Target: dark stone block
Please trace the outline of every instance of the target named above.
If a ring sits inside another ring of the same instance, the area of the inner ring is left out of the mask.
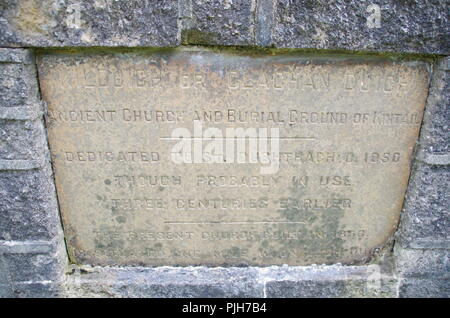
[[[244,0],[224,1],[198,0],[192,0],[189,8],[189,2],[185,2],[187,7],[186,10],[185,23],[183,24],[182,39],[182,43],[186,44],[231,45],[250,45],[254,44],[254,8],[251,1]]]
[[[14,297],[14,294],[12,290],[10,285],[8,284],[0,284],[0,298],[10,298]]]
[[[450,189],[450,172],[448,158],[450,154],[450,139],[448,123],[450,118],[450,109],[448,105],[449,95],[448,58],[442,58],[435,64],[420,137],[418,144],[417,158],[414,164],[404,205],[404,209],[397,235],[398,241],[403,247],[412,248],[445,248],[450,249],[450,220],[449,215],[450,198],[448,194]]]
[[[166,297],[171,298],[186,297],[190,298],[207,297],[263,297],[263,284],[258,281],[257,270],[253,268],[217,268],[191,267],[169,268],[165,267],[153,268],[103,268],[97,267],[91,270],[75,269],[72,274],[68,276],[69,296],[73,297],[88,296],[117,297]]]
[[[171,283],[167,282],[166,284],[158,285],[144,285],[126,284],[118,286],[115,286],[115,290],[120,293],[121,297],[140,297],[163,298],[230,298],[228,297],[236,298],[257,297],[261,294],[256,290],[250,291],[248,287],[241,290],[238,288],[231,288],[225,285],[220,285],[212,283],[210,284],[195,285]]]
[[[449,102],[450,98],[450,69],[448,65],[450,58],[447,57],[442,59],[435,64],[425,113],[420,138],[420,151],[429,154],[446,154],[450,153],[450,136],[449,132],[450,112]]]
[[[0,46],[32,46],[39,47],[64,46],[174,46],[179,44],[177,17],[178,17],[178,1],[174,0],[164,1],[144,1],[138,0],[116,1],[79,1],[75,2],[44,0],[21,1],[17,0],[5,0],[0,3]]]
[[[309,298],[313,297],[318,298],[328,298],[345,297],[347,288],[345,281],[274,281],[266,283],[266,295],[270,298]],[[360,282],[356,285],[363,285],[363,282]],[[360,290],[361,286],[354,286]]]
[[[46,156],[47,150],[47,142],[45,136],[45,130],[41,119],[31,121],[22,121],[0,120],[0,160],[38,160]]]
[[[402,281],[399,290],[399,298],[450,298],[450,277],[444,278],[423,279],[409,278]]]
[[[10,280],[15,282],[36,281],[59,281],[63,279],[64,275],[66,262],[65,263],[64,247],[60,244],[53,246],[51,253],[44,254],[38,253],[20,253],[4,254],[3,256],[8,268],[10,275]]]
[[[0,210],[0,240],[50,240],[60,234],[60,223],[55,194],[53,179],[51,172],[48,168],[25,171],[4,171],[0,173],[0,195],[1,199]]]
[[[432,278],[450,278],[450,251],[443,249],[404,249],[396,245],[395,250],[397,272],[400,277]]]
[[[272,45],[272,28],[274,21],[274,4],[272,0],[266,1],[258,1],[257,3],[256,24],[255,28],[256,40],[256,44],[260,46],[266,47]]]
[[[380,24],[374,23],[375,27],[368,27],[367,20],[375,11],[367,11],[372,2],[353,0],[314,1],[310,0],[224,1],[200,0],[142,1],[135,0],[119,1],[81,1],[77,3],[32,0],[28,1],[6,0],[0,4],[0,46],[32,46],[39,47],[62,46],[131,46],[139,47],[152,46],[178,46],[182,41],[187,44],[248,45],[273,46],[283,48],[346,50],[392,51],[403,53],[449,54],[447,3],[441,0],[429,1],[407,1],[385,0],[377,2],[380,9]]]
[[[33,64],[34,62],[34,57],[31,50],[18,48],[0,48],[0,62],[3,63],[10,63]]]
[[[370,265],[366,266],[352,266],[332,265],[330,266],[285,267],[268,269],[265,276],[265,293],[266,297],[284,298],[288,297],[293,298],[313,298],[362,297],[394,297],[396,292],[397,280],[390,273],[389,266]]]
[[[450,182],[450,171],[447,166],[432,166],[418,162],[416,162],[415,169],[411,177],[400,225],[397,235],[400,244],[405,247],[420,248],[450,248],[448,244],[450,237],[450,221],[448,208],[450,205],[450,199],[448,195]]]
[[[36,73],[34,65],[28,64],[32,62],[32,57],[25,50],[15,49],[0,49],[0,107],[20,107],[37,101],[39,96],[36,77]]]
[[[307,48],[341,50],[391,51],[405,53],[449,54],[448,27],[448,3],[444,1],[409,1],[387,0],[377,1],[381,14],[379,28],[375,22],[369,27],[367,23],[367,18],[376,12],[370,10],[366,11],[371,4],[376,3],[371,1],[350,0],[276,0],[275,15],[276,21],[272,31],[273,46],[283,48]]]
[[[363,297],[394,297],[394,290],[395,280],[389,281],[382,281],[379,288],[371,288],[367,280],[361,279],[331,280],[319,280],[314,278],[310,280],[302,280],[270,281],[266,283],[266,296],[270,298],[345,298],[354,297],[358,298]]]
[[[64,288],[63,284],[58,282],[58,283],[49,282],[45,281],[46,282],[42,282],[36,281],[38,282],[23,282],[14,284],[13,289],[13,296],[19,298],[52,298],[65,297]]]

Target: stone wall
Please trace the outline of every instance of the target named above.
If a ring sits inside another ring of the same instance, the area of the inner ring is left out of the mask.
[[[204,1],[196,0],[162,1],[102,0],[90,1],[62,0],[0,0],[0,297],[50,297],[85,296],[118,297],[450,297],[450,215],[449,208],[450,160],[448,126],[449,114],[448,99],[449,72],[448,5],[445,1],[409,1],[381,0],[377,1],[243,0]],[[312,53],[374,54],[427,59],[432,62],[432,78],[422,127],[399,227],[392,244],[373,259],[370,264],[346,266],[340,264],[307,266],[237,267],[226,268],[214,267],[92,267],[69,264],[64,243],[45,128],[45,102],[41,100],[34,56],[52,48],[117,47],[175,47],[189,45],[261,47],[273,50],[297,49]]]

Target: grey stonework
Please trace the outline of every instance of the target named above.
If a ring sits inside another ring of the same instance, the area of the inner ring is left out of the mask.
[[[424,1],[408,1],[386,0],[371,1],[351,0],[222,0],[170,0],[162,1],[122,0],[118,1],[108,0],[89,1],[71,0],[1,0],[0,5],[0,46],[35,47],[103,46],[128,47],[171,47],[183,44],[270,46],[281,48],[387,51],[405,53],[449,54],[448,30],[448,4],[446,0]],[[380,24],[367,24],[367,20],[374,12],[367,9],[372,3],[380,7]]]
[[[31,50],[2,48],[0,52],[0,67],[2,96],[0,100],[0,270],[0,297],[32,297],[61,296],[64,284],[64,274],[67,263],[67,259],[50,162],[43,115],[40,100],[33,52]]]
[[[450,249],[450,213],[449,209],[450,203],[449,193],[450,181],[450,174],[448,157],[450,153],[450,142],[449,127],[450,111],[449,102],[450,98],[449,87],[449,76],[450,70],[448,66],[449,57],[439,60],[435,65],[420,137],[418,142],[416,159],[405,201],[401,225],[397,235],[400,246],[407,248]]]
[[[1,0],[0,5],[0,28],[2,32],[0,36],[0,46],[42,47],[61,46],[175,46],[179,44],[177,15],[178,17],[178,4],[176,0],[162,1],[110,1],[46,0]]]
[[[205,0],[155,1],[0,0],[0,47],[0,84],[0,297],[302,297],[450,297],[450,282],[449,141],[449,74],[447,1],[320,1],[298,0],[209,1]],[[136,47],[171,47],[196,44],[226,46],[232,45],[317,50],[369,51],[420,54],[435,59],[426,110],[401,219],[392,249],[370,264],[355,266],[340,265],[293,267],[288,266],[227,268],[188,267],[124,268],[69,266],[64,243],[50,161],[43,116],[45,105],[40,99],[34,57],[34,49],[44,50],[53,47],[119,46]],[[380,27],[369,27],[367,7],[374,2],[381,8]]]
[[[74,267],[72,271],[68,276],[68,296],[73,297],[168,297],[172,298],[183,297],[290,297],[395,297],[397,293],[396,279],[388,274],[379,271],[381,280],[379,285],[374,284],[370,276],[375,272],[368,266],[352,266],[333,265],[329,266],[309,266],[305,267],[287,266],[228,268],[187,267],[129,268]]]
[[[228,45],[250,45],[254,43],[254,31],[255,25],[254,21],[255,1],[238,0],[236,1],[180,1],[181,4],[188,7],[186,14],[182,19],[186,22],[181,24],[182,39],[182,43],[191,44],[218,44],[225,43]]]
[[[275,15],[276,22],[273,28],[272,42],[276,47],[299,48],[341,49],[346,50],[365,50],[440,54],[448,54],[449,50],[447,13],[448,7],[448,1],[422,1],[418,0],[410,1],[384,0],[376,1],[318,0],[314,1],[308,0],[293,1],[289,0],[277,0]],[[372,28],[367,25],[367,18],[374,12],[367,9],[372,3],[380,7],[380,20],[379,27],[375,23]]]
[[[450,178],[449,160],[450,148],[449,121],[450,117],[449,96],[449,57],[438,59],[435,64],[420,137],[416,149],[417,153],[410,179],[409,186],[406,196],[394,252],[396,260],[396,267],[397,275],[402,278],[399,282],[399,294],[403,297],[450,297],[450,200],[449,196]]]
[[[450,292],[450,288],[449,279],[425,279],[407,278],[402,280],[401,285],[399,288],[399,294],[401,298],[427,298],[431,297],[438,298],[449,298]]]
[[[39,100],[38,95],[38,88],[36,78],[37,74],[34,64],[33,58],[30,51],[26,50],[13,50],[0,48],[0,59],[2,66],[0,69],[0,103],[3,112],[3,107],[7,108],[16,107],[22,107],[25,105],[34,104]]]

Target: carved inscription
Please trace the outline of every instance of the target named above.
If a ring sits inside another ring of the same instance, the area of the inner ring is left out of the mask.
[[[382,248],[396,229],[409,175],[409,164],[422,119],[428,84],[427,64],[419,61],[397,61],[379,58],[317,57],[296,55],[248,56],[214,52],[190,51],[156,51],[152,53],[54,53],[40,56],[38,63],[43,95],[48,105],[47,120],[49,138],[58,194],[70,256],[77,263],[105,265],[300,265],[327,263],[353,263],[367,261],[375,249]],[[256,152],[254,161],[231,161],[224,151],[234,142],[243,159],[251,156],[252,133],[275,128],[280,135],[267,135],[268,145],[274,137],[279,143],[276,171],[261,173],[264,151]],[[207,160],[194,151],[188,162],[174,162],[172,154],[175,144],[173,131],[180,127],[193,132],[187,140],[188,145],[224,150]],[[195,123],[206,129],[214,129],[213,142],[200,140]],[[245,132],[244,137],[230,137],[226,132],[233,128]]]

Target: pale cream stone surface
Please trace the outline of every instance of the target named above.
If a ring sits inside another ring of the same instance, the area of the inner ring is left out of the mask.
[[[268,265],[281,264],[300,265],[326,263],[355,263],[367,261],[375,248],[383,247],[396,229],[410,171],[410,161],[419,130],[427,94],[428,74],[426,63],[362,57],[296,55],[292,54],[247,56],[230,52],[161,50],[135,53],[54,53],[41,56],[38,62],[43,97],[48,105],[48,130],[59,200],[70,256],[75,263],[107,265]],[[201,117],[203,128],[216,127],[225,133],[225,128],[280,128],[280,168],[276,174],[260,174],[261,164],[213,163],[174,164],[169,153],[176,142],[169,139],[174,128],[183,127],[193,131],[193,121]]]

